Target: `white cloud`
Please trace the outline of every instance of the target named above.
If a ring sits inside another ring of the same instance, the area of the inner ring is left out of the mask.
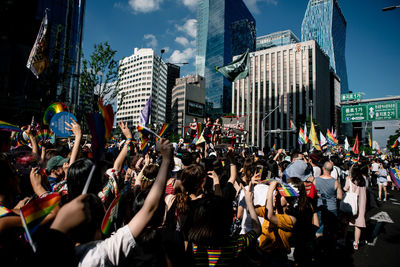
[[[156,39],[155,35],[151,34],[145,34],[144,36],[144,40],[149,40],[146,44],[146,46],[148,46],[154,49],[157,47],[158,43],[157,38]]]
[[[129,4],[132,9],[136,12],[141,13],[147,13],[155,11],[160,9],[160,4],[164,1],[162,0],[129,0]]]
[[[274,5],[278,5],[278,1],[276,0],[244,0],[244,1],[246,5],[252,13],[259,14],[260,12],[260,10],[258,6],[258,3],[262,3],[262,2],[267,4]]]
[[[174,63],[179,63],[188,62],[195,57],[195,49],[191,48],[186,48],[186,49],[182,51],[178,50],[174,50],[168,61]]]
[[[193,38],[196,38],[197,30],[197,20],[195,19],[188,19],[182,26],[178,25],[176,25],[176,28],[180,31],[184,32],[188,35]]]
[[[198,0],[182,0],[182,3],[191,10],[193,11],[196,10],[197,6],[197,4]]]
[[[189,44],[189,40],[187,38],[180,36],[181,37],[176,37],[175,41],[185,47],[187,47]]]

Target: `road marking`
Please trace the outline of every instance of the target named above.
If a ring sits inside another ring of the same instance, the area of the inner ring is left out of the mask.
[[[392,220],[387,212],[381,211],[383,212],[380,212],[371,217],[370,218],[370,219],[375,220],[379,222],[395,223],[394,222],[393,220]]]
[[[392,202],[392,204],[399,205],[400,205],[400,203],[398,202]]]

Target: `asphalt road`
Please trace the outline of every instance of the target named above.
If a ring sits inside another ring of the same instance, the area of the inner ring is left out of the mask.
[[[359,248],[356,252],[353,248],[354,232],[354,227],[348,227],[348,236],[345,244],[335,246],[318,258],[313,266],[358,267],[374,267],[378,266],[391,267],[400,267],[400,191],[394,190],[388,190],[388,200],[385,202],[376,200],[378,194],[376,188],[372,188],[370,200],[367,205],[366,221],[367,226],[362,232]],[[340,232],[338,238],[342,237]]]

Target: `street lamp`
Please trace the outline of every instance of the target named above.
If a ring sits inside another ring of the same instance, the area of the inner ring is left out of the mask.
[[[396,5],[398,6],[391,6],[383,8],[382,9],[383,12],[393,10],[397,8],[400,8],[400,5]]]
[[[262,120],[262,148],[260,149],[263,149],[265,145],[265,119],[269,117],[274,111],[280,107],[280,105],[277,106],[265,116]]]

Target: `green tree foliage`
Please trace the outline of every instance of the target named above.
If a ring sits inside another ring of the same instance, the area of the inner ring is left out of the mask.
[[[91,105],[96,112],[97,108],[97,103],[100,98],[102,98],[106,101],[115,99],[120,89],[120,84],[119,75],[123,73],[118,63],[115,59],[116,50],[111,49],[110,45],[106,41],[105,43],[95,44],[93,53],[90,55],[89,59],[82,59],[82,65],[80,87],[81,98],[84,102],[85,105]]]

